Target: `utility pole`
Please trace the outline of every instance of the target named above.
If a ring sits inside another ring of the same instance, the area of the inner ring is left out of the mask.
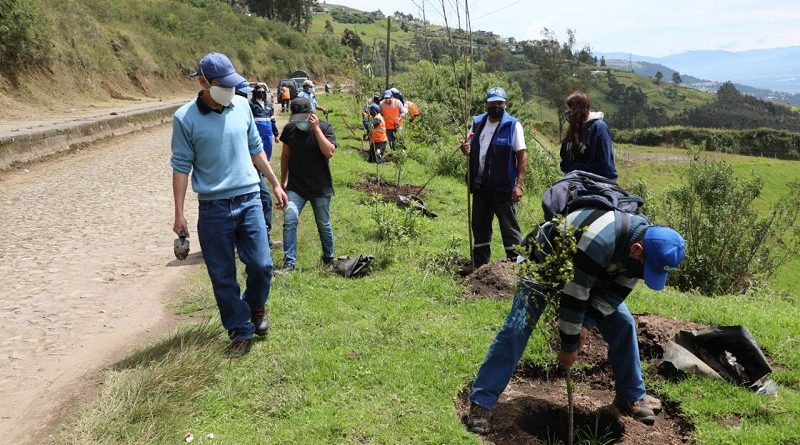
[[[386,48],[385,61],[386,83],[386,89],[390,88],[389,87],[390,77],[390,50],[391,52],[390,46],[391,36],[390,38],[391,30],[391,17],[387,17],[387,31]]]

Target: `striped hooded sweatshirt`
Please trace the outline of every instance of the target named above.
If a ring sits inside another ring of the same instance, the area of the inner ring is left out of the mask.
[[[622,262],[628,254],[618,255],[622,258],[613,258],[617,243],[614,211],[587,208],[574,211],[567,215],[566,224],[583,230],[578,239],[577,251],[573,260],[574,271],[572,280],[566,283],[562,290],[559,312],[559,325],[562,351],[571,352],[576,351],[581,327],[592,329],[607,316],[613,313],[629,294],[639,279],[628,275]],[[626,244],[621,252],[629,252],[631,245],[643,236],[645,229],[651,225],[645,217],[638,215],[629,215],[630,221],[628,233],[623,238]],[[553,229],[552,223],[547,222],[540,233],[548,233]]]

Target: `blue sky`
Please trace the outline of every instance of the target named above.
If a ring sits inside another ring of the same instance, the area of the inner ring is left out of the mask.
[[[527,0],[474,0],[469,2],[473,30],[488,30],[505,37],[513,37],[520,40],[539,38],[543,26],[557,32],[559,39],[564,39],[568,27],[576,30],[579,45],[590,44],[593,50],[601,52],[628,52],[641,55],[659,57],[690,50],[720,50],[737,51],[800,45],[800,3],[796,0],[663,0],[659,1],[635,0],[616,0],[563,2]],[[421,16],[419,5],[426,1],[426,15],[432,23],[443,24],[441,0],[395,0],[391,1],[340,0],[331,2],[369,11],[379,9],[388,14],[398,11]],[[454,6],[458,0],[445,0],[451,27],[455,19]]]

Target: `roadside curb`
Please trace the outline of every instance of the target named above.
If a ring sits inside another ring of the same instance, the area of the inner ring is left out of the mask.
[[[73,149],[84,147],[105,138],[118,136],[146,129],[171,121],[173,113],[183,104],[171,103],[144,110],[138,110],[95,118],[81,122],[59,125],[46,130],[30,132],[12,136],[0,137],[0,171],[12,169],[17,165],[37,160],[56,153]]]

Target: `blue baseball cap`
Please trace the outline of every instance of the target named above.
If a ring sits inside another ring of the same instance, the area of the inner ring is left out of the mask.
[[[644,280],[647,286],[654,290],[662,290],[666,283],[669,271],[678,267],[685,257],[685,242],[681,235],[671,228],[662,226],[650,226],[645,233],[643,243],[644,267]]]
[[[237,91],[246,94],[250,93],[254,90],[246,80],[239,84],[235,87]]]
[[[375,111],[379,113],[380,113],[381,109],[379,105],[374,103],[370,105],[370,109]]]
[[[385,90],[383,97],[385,98],[389,98],[392,97],[392,93],[391,90],[387,90],[389,89]]]
[[[217,80],[225,87],[229,88],[236,87],[243,82],[247,82],[245,78],[238,74],[229,58],[223,54],[213,52],[205,55],[200,61],[196,72],[191,75],[191,77],[202,76],[209,80]]]
[[[503,88],[497,87],[492,87],[487,90],[486,95],[487,96],[486,101],[487,102],[503,101],[503,102],[507,101],[507,97],[506,93]]]

